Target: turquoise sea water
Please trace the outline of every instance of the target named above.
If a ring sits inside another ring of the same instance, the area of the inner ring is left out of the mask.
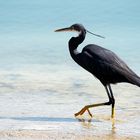
[[[0,0],[0,101],[0,115],[1,129],[5,128],[5,121],[3,124],[3,118],[11,117],[31,117],[35,116],[58,117],[72,117],[75,112],[82,107],[87,104],[104,101],[107,99],[105,91],[99,82],[84,70],[77,65],[70,57],[68,50],[68,40],[76,33],[55,33],[54,30],[58,28],[70,26],[75,23],[81,23],[89,30],[95,33],[105,36],[107,39],[103,39],[87,34],[85,41],[79,46],[79,52],[85,45],[93,43],[100,45],[115,52],[140,76],[140,0],[109,0],[105,1],[101,0],[91,0],[85,1],[77,0],[73,1],[63,0],[59,1],[53,0],[50,1],[46,0],[26,0],[22,1],[16,0],[8,0],[4,1]],[[130,132],[121,128],[126,127],[131,128],[131,133],[138,136],[139,134],[139,117],[140,111],[138,107],[140,106],[139,100],[140,94],[140,88],[126,84],[118,86],[114,86],[113,89],[116,99],[116,109],[118,113],[118,117],[123,121],[124,116],[128,117],[128,121],[122,123],[116,126],[116,133],[128,135]],[[104,108],[101,110],[95,109],[95,114],[101,114],[110,115],[110,108]],[[13,123],[11,118],[11,124],[7,123],[6,128],[14,127]],[[20,119],[15,119],[14,124],[18,124]],[[59,113],[63,111],[63,115]],[[60,106],[59,110],[56,108]],[[132,121],[134,118],[135,122]]]
[[[88,35],[85,41],[81,47],[89,43],[93,43],[98,44],[114,51],[126,61],[135,70],[139,72],[140,68],[139,63],[140,59],[139,58],[140,46],[139,48],[140,40],[139,41],[140,33],[140,9],[139,11],[140,2],[137,0],[135,2],[131,0],[117,1],[112,0],[104,1],[99,0],[79,1],[81,0],[72,1],[62,0],[61,2],[53,0],[51,1],[45,0],[37,1],[29,0],[31,1],[23,0],[25,1],[11,0],[13,1],[7,0],[9,1],[0,1],[0,47],[1,49],[0,54],[1,58],[0,61],[1,69],[6,67],[11,68],[17,68],[18,66],[37,64],[46,65],[48,64],[61,65],[65,64],[70,66],[72,62],[69,56],[67,48],[67,43],[69,39],[74,33],[66,33],[58,34],[54,33],[54,30],[60,27],[70,26],[75,23],[82,23],[87,29],[91,31],[105,36],[107,38],[105,40]]]

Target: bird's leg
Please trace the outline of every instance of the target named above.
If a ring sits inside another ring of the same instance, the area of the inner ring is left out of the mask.
[[[111,96],[112,109],[112,112],[111,117],[114,118],[115,116],[115,101],[112,90],[110,84],[108,85]]]
[[[110,105],[111,104],[110,100],[109,102],[101,103],[96,104],[88,105],[83,108],[78,112],[74,115],[76,116],[84,114],[85,111],[87,110],[90,116],[92,117],[92,115],[89,110],[89,108],[100,106],[106,105]]]
[[[92,115],[89,109],[87,109],[88,113],[90,116],[91,118],[92,116]]]
[[[81,115],[87,110],[89,115],[92,117],[92,116],[91,112],[90,112],[88,107],[86,106],[79,111],[80,112],[75,113],[75,117],[78,117],[76,116]]]
[[[92,118],[92,115],[89,110],[89,108],[94,107],[108,105],[112,105],[112,112],[111,117],[114,118],[115,112],[115,107],[114,109],[115,103],[115,101],[112,90],[110,85],[106,85],[105,87],[107,94],[109,98],[109,101],[108,102],[100,103],[97,104],[87,105],[74,115],[76,116],[84,114],[85,111],[88,111],[89,114]]]
[[[114,118],[115,116],[115,104],[112,104],[112,111],[111,118]]]

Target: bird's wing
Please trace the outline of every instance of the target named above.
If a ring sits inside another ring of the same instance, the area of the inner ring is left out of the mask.
[[[87,56],[91,59],[92,59],[92,60],[95,65],[95,62],[97,67],[98,65],[98,68],[103,70],[105,72],[103,73],[109,74],[113,73],[120,74],[124,76],[129,79],[130,78],[131,80],[131,76],[137,76],[125,63],[125,62],[120,59],[116,54],[111,51],[96,45],[92,44],[93,45],[89,45],[85,47],[84,48],[82,51],[83,54]]]

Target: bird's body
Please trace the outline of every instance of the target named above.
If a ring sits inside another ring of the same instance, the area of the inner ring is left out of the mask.
[[[92,107],[104,105],[108,105],[112,104],[112,118],[114,115],[114,109],[115,99],[114,99],[112,90],[110,84],[114,84],[122,82],[125,82],[130,83],[136,85],[140,87],[140,77],[135,74],[126,64],[124,61],[119,58],[116,54],[109,50],[94,44],[90,44],[84,47],[82,51],[80,52],[77,51],[77,47],[84,41],[86,34],[87,31],[86,30],[82,25],[78,24],[74,24],[69,28],[61,29],[56,31],[62,31],[68,29],[74,30],[74,29],[79,32],[79,36],[77,37],[72,37],[69,41],[69,49],[71,56],[74,60],[77,63],[86,70],[92,74],[98,79],[99,79],[104,86],[107,92],[109,98],[109,102],[85,106],[82,110],[77,113],[76,112],[76,116],[80,114],[82,115],[86,110],[88,111],[90,115],[89,108]]]
[[[85,46],[82,51],[78,53],[76,50],[73,51],[77,53],[75,56],[77,58],[73,58],[76,62],[77,63],[82,67],[92,74],[101,81],[103,85],[120,83],[121,82],[127,82],[135,85],[140,86],[140,83],[139,78],[126,64],[126,63],[121,60],[116,54],[111,51],[101,47],[94,44],[90,44],[90,45]]]

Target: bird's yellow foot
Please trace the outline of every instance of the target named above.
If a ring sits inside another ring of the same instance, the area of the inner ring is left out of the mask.
[[[86,110],[90,116],[91,118],[92,116],[91,112],[90,112],[88,107],[86,106],[79,111],[80,112],[75,113],[75,117],[77,117],[79,115],[83,115]]]

